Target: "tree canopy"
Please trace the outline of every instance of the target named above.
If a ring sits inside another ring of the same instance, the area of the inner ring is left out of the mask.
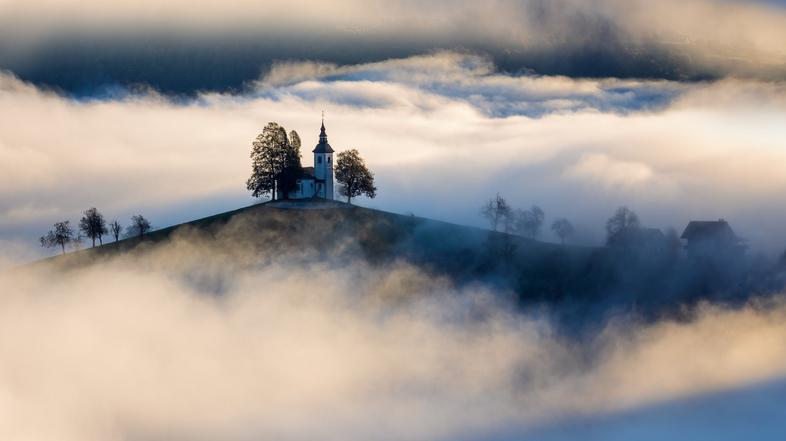
[[[130,237],[142,237],[152,228],[150,223],[144,216],[140,215],[134,215],[131,219],[131,224],[127,228],[126,236]]]
[[[517,210],[514,223],[514,229],[517,233],[533,239],[537,237],[545,218],[545,213],[539,206],[534,205],[528,210]]]
[[[51,248],[60,246],[63,254],[65,254],[65,246],[75,240],[75,233],[73,229],[70,225],[70,222],[66,220],[62,222],[55,222],[53,230],[49,231],[46,235],[40,238],[41,247]]]
[[[504,223],[506,228],[510,225],[508,220],[511,217],[512,209],[505,199],[498,193],[495,198],[488,200],[481,208],[481,215],[485,217],[489,222],[492,230],[497,232],[500,222]]]
[[[566,239],[574,234],[575,231],[573,225],[567,219],[563,218],[558,218],[551,224],[551,229],[564,245]]]
[[[351,199],[361,195],[365,195],[370,198],[375,198],[377,189],[374,185],[374,178],[373,174],[367,167],[364,160],[360,156],[358,150],[352,149],[338,153],[335,169],[335,176],[336,180],[339,184],[339,193],[343,196],[347,196],[347,203],[351,203]]]
[[[95,247],[96,238],[99,239],[100,244],[102,244],[102,236],[108,233],[106,222],[102,214],[94,207],[85,211],[84,214],[79,223],[79,229],[84,235],[92,240],[92,246]]]
[[[607,244],[613,244],[620,234],[633,229],[638,229],[640,226],[639,219],[636,213],[625,206],[623,206],[618,208],[614,215],[608,219],[606,224],[607,238]]]
[[[302,167],[300,159],[300,149],[301,143],[299,135],[293,130],[288,137],[285,128],[274,122],[269,122],[253,142],[250,157],[252,161],[252,173],[247,182],[247,189],[256,197],[270,195],[272,199],[276,199],[279,192],[286,198],[288,194],[295,186],[297,179],[302,175]]]

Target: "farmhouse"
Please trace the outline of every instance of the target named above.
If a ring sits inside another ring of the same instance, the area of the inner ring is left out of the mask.
[[[680,238],[686,241],[686,249],[689,256],[694,257],[714,257],[731,256],[743,254],[745,250],[745,246],[743,242],[734,232],[726,220],[720,219],[716,221],[690,221]]]

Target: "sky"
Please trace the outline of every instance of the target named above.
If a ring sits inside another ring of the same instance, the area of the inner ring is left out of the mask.
[[[77,221],[83,210],[95,206],[109,218],[126,223],[132,214],[144,213],[158,228],[254,203],[243,185],[250,171],[248,156],[251,142],[269,120],[302,134],[304,165],[311,165],[310,146],[316,144],[321,111],[325,110],[329,139],[335,150],[358,148],[376,175],[379,197],[357,203],[381,209],[483,227],[477,207],[498,192],[516,207],[542,206],[549,220],[565,216],[579,227],[581,243],[602,243],[604,220],[621,204],[636,210],[646,226],[682,229],[690,219],[726,219],[756,252],[779,253],[786,245],[785,209],[777,201],[786,186],[782,171],[786,125],[786,51],[786,10],[782,2],[703,1],[538,1],[320,2],[201,2],[198,8],[182,2],[79,3],[5,0],[0,3],[0,247],[5,265],[42,256],[36,239],[58,220]],[[543,240],[555,240],[544,230]]]

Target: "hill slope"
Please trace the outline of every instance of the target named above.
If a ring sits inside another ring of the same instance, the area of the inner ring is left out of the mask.
[[[776,291],[783,286],[781,275],[770,267],[752,266],[750,261],[718,262],[693,261],[672,253],[653,253],[650,249],[573,247],[541,242],[486,230],[326,201],[278,201],[259,204],[151,232],[142,239],[133,238],[41,261],[38,265],[56,264],[60,268],[79,267],[118,256],[144,256],[148,252],[197,243],[224,264],[255,266],[272,264],[325,265],[340,266],[358,262],[375,267],[405,262],[432,277],[444,278],[454,285],[480,284],[494,287],[496,292],[510,295],[522,306],[543,304],[570,322],[580,323],[623,310],[654,316],[668,312],[683,312],[683,307],[707,299],[736,302],[744,301],[752,295]]]
[[[474,277],[507,266],[518,266],[525,262],[534,264],[554,253],[564,253],[567,249],[578,258],[586,258],[593,249],[578,247],[565,247],[471,227],[355,206],[339,202],[311,201],[278,201],[263,203],[164,228],[146,234],[143,239],[131,238],[43,260],[41,263],[57,263],[66,267],[129,252],[137,252],[184,235],[195,236],[225,244],[236,241],[233,246],[251,246],[281,255],[296,253],[317,253],[334,258],[360,257],[373,264],[381,264],[400,259],[404,259],[432,269],[437,272],[458,277]],[[511,249],[507,252],[494,249],[495,241]]]

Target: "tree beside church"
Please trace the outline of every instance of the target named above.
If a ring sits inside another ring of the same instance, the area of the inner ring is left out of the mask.
[[[338,194],[347,197],[347,203],[353,198],[364,194],[369,197],[374,198],[376,190],[373,180],[373,175],[368,169],[357,151],[353,149],[338,154],[338,159],[334,165],[334,151],[328,141],[325,125],[323,120],[320,129],[318,142],[312,151],[313,155],[313,166],[303,168],[300,162],[301,139],[295,130],[287,136],[286,130],[276,123],[270,122],[252,144],[252,174],[247,183],[247,187],[252,193],[254,197],[269,196],[274,200],[283,199],[308,199],[313,198],[335,200],[335,180],[339,183]]]
[[[303,172],[300,160],[300,139],[296,132],[292,131],[291,135],[287,136],[286,129],[274,122],[270,122],[257,137],[253,143],[250,156],[252,161],[252,173],[247,182],[247,189],[251,191],[254,197],[270,195],[273,200],[283,196],[284,198],[296,187],[298,178]]]

